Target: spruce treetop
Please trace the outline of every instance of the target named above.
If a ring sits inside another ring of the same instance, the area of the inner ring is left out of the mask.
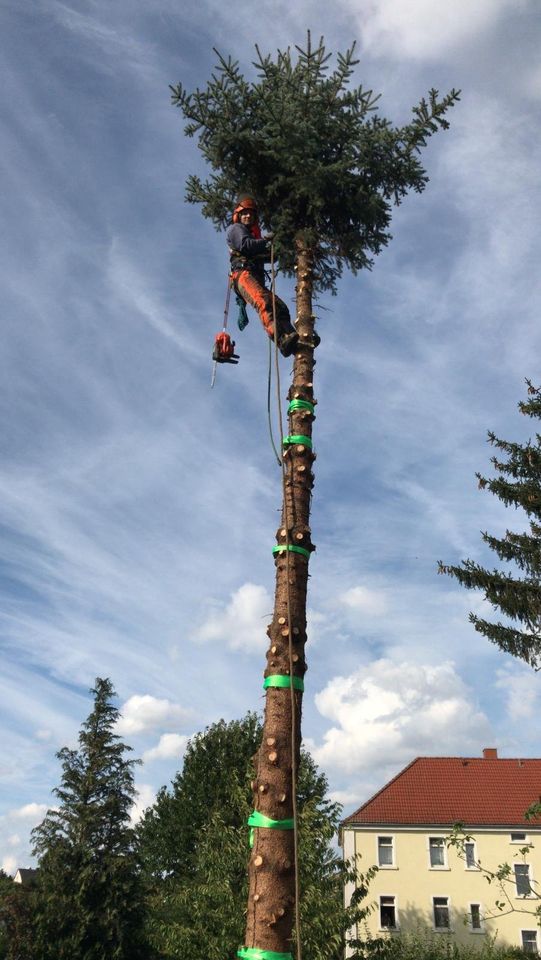
[[[140,761],[127,759],[125,755],[132,750],[113,732],[120,713],[112,702],[115,692],[110,679],[97,678],[91,692],[94,696],[94,707],[83,724],[78,738],[79,749],[62,748],[57,754],[62,766],[61,784],[53,791],[59,802],[59,808],[49,810],[42,824],[33,830],[34,852],[40,855],[56,843],[70,847],[84,847],[89,858],[97,858],[105,848],[112,853],[124,852],[131,847],[130,812],[135,793],[133,767]]]
[[[63,748],[57,755],[62,765],[61,783],[54,792],[59,802],[57,809],[48,811],[42,823],[33,830],[34,853],[40,858],[33,938],[37,946],[34,955],[41,960],[139,960],[151,958],[142,932],[145,910],[144,894],[134,850],[135,836],[130,820],[130,811],[135,793],[133,768],[136,761],[125,756],[131,750],[114,731],[119,712],[112,702],[115,693],[111,680],[97,678],[92,692],[94,699],[93,709],[82,725],[78,740],[78,749]]]
[[[395,126],[375,112],[379,95],[350,84],[358,60],[354,59],[355,44],[336,57],[336,66],[331,70],[323,38],[314,47],[309,32],[305,48],[295,46],[296,60],[289,49],[277,52],[275,61],[256,47],[255,80],[246,81],[236,62],[215,50],[219,62],[207,87],[189,94],[181,83],[171,87],[173,104],[180,108],[187,122],[184,130],[189,137],[198,136],[199,149],[213,172],[205,182],[193,174],[187,181],[186,201],[202,204],[202,213],[221,229],[228,221],[239,193],[246,192],[257,198],[262,222],[273,231],[282,272],[293,275],[296,249],[300,243],[313,253],[317,288],[334,291],[345,266],[354,272],[372,266],[373,259],[388,242],[392,208],[411,190],[421,192],[429,180],[418,156],[432,134],[449,126],[444,114],[460,97],[455,89],[441,99],[434,89],[413,108],[413,120],[404,126]]]

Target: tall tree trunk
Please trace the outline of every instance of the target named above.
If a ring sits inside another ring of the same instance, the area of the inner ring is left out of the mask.
[[[302,438],[284,446],[284,490],[281,524],[277,532],[277,546],[285,548],[275,552],[276,578],[274,614],[267,631],[270,640],[264,677],[290,676],[302,679],[305,673],[306,607],[309,555],[313,548],[309,524],[314,455],[311,448],[313,409],[299,404],[288,414],[289,436]],[[249,863],[249,892],[245,946],[280,953],[290,952],[295,910],[295,854],[293,829],[255,827],[253,847]],[[294,817],[294,772],[298,767],[300,757],[302,690],[285,687],[269,686],[267,690],[262,744],[257,756],[256,778],[253,783],[254,809],[269,819],[283,821]],[[297,240],[297,325],[301,346],[295,357],[292,386],[289,391],[289,401],[298,400],[314,405],[313,386],[313,339],[314,319],[312,311],[313,259],[309,249]]]

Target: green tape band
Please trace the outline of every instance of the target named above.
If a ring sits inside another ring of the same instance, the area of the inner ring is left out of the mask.
[[[293,685],[294,689],[301,691],[304,691],[304,682],[302,678],[295,676],[291,677],[288,675],[271,675],[265,678],[263,686],[265,690],[270,687],[281,688],[289,688]]]
[[[283,445],[286,446],[290,445],[301,444],[312,448],[312,439],[304,435],[290,435],[283,438]]]
[[[288,413],[292,413],[296,410],[303,409],[309,410],[313,414],[315,411],[315,406],[311,402],[299,399],[295,399],[290,402],[288,408]]]
[[[272,551],[274,555],[284,551],[295,552],[300,554],[308,558],[310,557],[310,551],[305,548],[291,544],[284,544],[275,546]]]
[[[257,811],[253,811],[247,821],[248,825],[252,827],[258,827],[274,829],[283,829],[285,830],[294,829],[294,819],[292,818],[277,820],[268,817]]]
[[[287,830],[294,829],[294,819],[290,818],[289,819],[277,820],[267,817],[258,811],[253,811],[247,821],[248,824],[251,828],[249,834],[249,844],[252,849],[254,842],[254,828],[259,828],[282,829]]]
[[[242,960],[293,960],[293,957],[291,953],[284,953],[255,948],[240,947],[236,955]]]

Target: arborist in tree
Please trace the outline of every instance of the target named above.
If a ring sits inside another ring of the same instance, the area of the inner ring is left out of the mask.
[[[235,292],[247,303],[255,308],[269,337],[274,339],[273,302],[273,293],[265,287],[265,274],[264,263],[270,261],[272,236],[262,237],[258,221],[257,204],[253,198],[242,194],[233,213],[233,220],[226,233],[226,237],[230,252],[231,268],[231,279]],[[287,357],[296,352],[299,337],[291,322],[289,311],[286,305],[279,297],[274,296],[274,309],[276,317],[278,347],[283,356]]]

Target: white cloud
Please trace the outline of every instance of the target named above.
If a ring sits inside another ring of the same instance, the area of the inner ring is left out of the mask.
[[[123,736],[137,734],[175,723],[182,724],[190,717],[190,712],[178,704],[173,703],[167,699],[160,699],[147,694],[145,695],[134,695],[127,700],[120,709],[121,714],[117,726],[118,732]]]
[[[340,595],[339,601],[352,610],[363,612],[372,615],[380,615],[384,613],[387,606],[386,597],[383,591],[369,588],[359,585],[349,589]]]
[[[2,858],[2,868],[7,874],[14,875],[17,869],[17,860],[13,855],[9,855]]]
[[[225,606],[216,607],[209,615],[194,635],[194,640],[201,642],[223,641],[232,649],[240,649],[249,652],[259,652],[265,649],[266,642],[265,621],[272,617],[273,604],[270,595],[263,586],[247,582],[231,595],[230,602]]]
[[[145,763],[156,759],[165,759],[175,757],[180,757],[183,753],[188,741],[188,736],[173,733],[166,733],[161,736],[157,745],[144,752],[142,758]]]
[[[53,735],[51,730],[47,729],[37,729],[35,735],[37,740],[45,742],[50,741]]]
[[[325,767],[338,769],[351,774],[380,767],[383,757],[385,766],[409,762],[418,754],[461,754],[473,750],[477,752],[491,731],[487,719],[471,702],[468,689],[456,672],[452,662],[430,667],[406,662],[396,664],[386,659],[381,659],[347,677],[334,677],[315,698],[319,712],[334,723],[326,733],[323,743],[313,751],[316,761]]]
[[[16,847],[20,845],[21,841],[21,837],[17,834],[11,834],[7,839],[7,845],[11,847]]]
[[[9,811],[8,816],[17,819],[26,819],[36,824],[40,822],[50,808],[46,805],[33,802],[24,805],[19,808],[13,809]]]
[[[529,667],[516,663],[509,663],[497,671],[496,687],[504,691],[506,699],[506,707],[509,718],[514,722],[528,720],[538,716],[541,705],[541,693],[538,674]]]
[[[134,824],[140,820],[145,810],[155,802],[156,792],[150,784],[145,783],[136,785],[136,798],[131,811],[131,819]]]
[[[466,0],[455,0],[451,3],[438,4],[436,8],[432,0],[371,0],[363,6],[360,15],[358,5],[354,9],[360,17],[365,48],[381,56],[387,54],[392,56],[434,60],[465,41],[470,41],[493,26],[507,10],[516,10],[517,6],[525,6],[524,0]]]

